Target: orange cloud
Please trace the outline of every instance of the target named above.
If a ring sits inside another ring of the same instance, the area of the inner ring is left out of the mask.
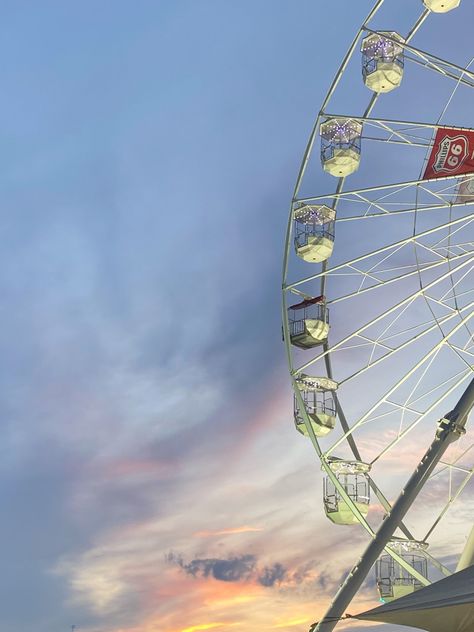
[[[243,629],[252,615],[249,612],[249,602],[257,601],[260,607],[259,597],[265,597],[265,589],[261,586],[219,582],[207,578],[198,580],[185,577],[169,569],[165,574],[164,581],[148,594],[148,602],[142,604],[147,616],[133,627],[119,630],[115,632],[199,632],[213,629],[225,631],[236,628]]]
[[[293,619],[284,621],[273,626],[276,629],[291,627],[299,625],[302,625],[311,621],[309,618],[300,618],[296,619]]]
[[[215,623],[209,623],[194,625],[181,630],[181,632],[195,632],[213,629],[221,627],[228,627],[236,625],[235,623],[226,623],[219,622]]]
[[[209,537],[225,535],[230,535],[243,533],[254,532],[259,532],[265,530],[261,527],[254,527],[245,525],[240,527],[230,528],[218,530],[204,530],[196,532],[192,535],[195,537]]]
[[[265,593],[265,588],[257,584],[229,582],[217,582],[213,580],[205,580],[201,585],[200,590],[202,602],[208,609],[216,609],[224,606],[227,608],[256,600]]]
[[[248,594],[248,591],[246,594],[238,595],[234,597],[226,598],[221,598],[223,599],[213,597],[209,605],[210,605],[211,609],[224,608],[228,608],[238,606],[242,604],[247,604],[254,601],[258,599],[259,595],[257,594]]]

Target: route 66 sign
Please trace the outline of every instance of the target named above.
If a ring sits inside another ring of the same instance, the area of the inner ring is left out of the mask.
[[[474,172],[474,131],[460,131],[459,129],[439,128],[437,132],[433,146],[424,175],[424,179],[429,179],[452,175],[456,175]]]

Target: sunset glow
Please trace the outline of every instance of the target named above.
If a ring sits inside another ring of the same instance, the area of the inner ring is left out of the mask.
[[[318,621],[387,514],[385,499],[393,503],[427,446],[441,416],[427,415],[408,437],[404,432],[444,379],[440,372],[419,397],[409,380],[400,384],[408,403],[404,408],[389,390],[413,360],[397,331],[386,341],[379,320],[372,351],[365,330],[336,354],[334,376],[349,426],[364,417],[375,392],[384,401],[376,416],[360,424],[357,445],[381,491],[376,495],[366,482],[354,487],[367,509],[368,527],[335,523],[317,449],[295,426],[294,398],[282,334],[282,260],[290,203],[308,137],[338,67],[375,0],[213,0],[15,1],[2,3],[0,76],[2,84],[0,310],[2,456],[0,482],[1,522],[0,632],[305,632]],[[352,251],[357,262],[345,272],[333,271],[327,289],[332,339],[344,339],[359,321],[377,318],[388,300],[400,301],[398,281],[383,288],[383,300],[366,286],[379,278],[362,256],[404,236],[380,206],[399,203],[385,188],[374,202],[362,194],[311,216],[338,222],[332,260],[341,265]],[[468,44],[474,19],[474,2],[462,0],[459,10],[424,18],[412,41],[453,64],[437,93],[425,77],[440,74],[406,59],[402,85],[372,103],[374,117],[388,107],[387,121],[410,109],[422,120],[437,121],[454,86],[456,91],[442,121],[474,128],[468,89],[472,73],[454,82],[449,74],[472,57]],[[421,173],[432,127],[415,131],[407,149],[396,134],[386,143],[397,159],[371,137],[373,124],[365,124],[360,167],[343,185],[372,185],[387,170],[394,183]],[[429,530],[425,515],[453,497],[459,477],[470,471],[467,435],[451,448],[459,462],[434,477],[406,519],[406,530],[421,540]],[[451,570],[471,528],[474,493],[468,484],[434,532],[429,552]],[[334,114],[344,110],[354,124],[372,96],[363,80],[359,41],[334,96]],[[317,131],[298,201],[326,196],[339,185],[321,166],[321,139]],[[294,253],[294,234],[289,241],[295,280],[305,276],[305,285],[283,284],[296,302],[321,293],[320,262],[305,261]],[[422,0],[386,0],[376,28],[406,30],[422,12]],[[322,453],[346,460],[353,459],[339,405],[327,417],[339,418],[321,430]],[[438,209],[440,195],[433,195],[418,224],[407,209],[395,216],[429,232],[435,222],[467,212],[465,203]],[[467,372],[474,351],[456,337],[429,357],[430,371],[444,370],[443,352],[448,349]],[[411,241],[386,266],[408,274],[407,283],[423,302]],[[371,571],[347,611],[354,614],[379,605],[375,574]],[[325,355],[312,365],[311,350],[294,347],[300,355],[289,371],[329,375]],[[346,619],[336,632],[398,632],[392,625],[380,628]],[[438,250],[425,248],[423,256],[451,266],[441,235]],[[419,334],[405,310],[399,309],[397,324]],[[389,363],[366,369],[386,351],[393,352]],[[432,340],[420,336],[420,353],[431,354]],[[352,213],[361,212],[364,226],[357,234]],[[437,313],[443,306],[434,298],[428,308]],[[459,254],[464,263],[468,247],[461,244]],[[335,292],[352,294],[348,303]],[[438,406],[448,412],[449,397]],[[417,195],[427,195],[417,180]]]
[[[223,535],[231,535],[243,533],[249,533],[263,531],[263,528],[259,527],[243,526],[239,527],[217,530],[209,530],[199,531],[194,534],[193,533],[194,537],[211,537]]]

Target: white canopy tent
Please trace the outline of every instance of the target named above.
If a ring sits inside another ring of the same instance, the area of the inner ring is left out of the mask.
[[[423,588],[412,594],[381,606],[354,616],[358,619],[376,622],[382,622],[409,626],[432,632],[474,632],[474,566],[465,569],[439,581]]]

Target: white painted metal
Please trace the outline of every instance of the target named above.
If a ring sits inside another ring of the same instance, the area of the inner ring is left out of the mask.
[[[465,432],[465,426],[470,412],[474,404],[474,377],[451,412],[440,420],[434,439],[394,504],[390,514],[381,523],[374,538],[370,542],[362,556],[347,576],[344,582],[339,589],[331,605],[322,619],[316,627],[316,632],[331,632],[354,596],[362,584],[369,570],[393,535],[397,527],[415,501],[426,481],[451,444],[459,439]]]
[[[458,194],[458,179],[449,176],[427,182],[421,177],[405,181],[361,185],[346,190],[347,178],[360,166],[365,169],[356,144],[354,162],[342,164],[336,150],[354,151],[349,142],[360,130],[367,145],[377,142],[409,153],[428,151],[439,122],[397,120],[372,113],[378,98],[391,99],[374,94],[361,115],[348,104],[346,113],[330,114],[330,105],[342,79],[363,38],[374,37],[373,20],[387,0],[378,0],[350,47],[324,101],[309,138],[295,186],[288,224],[283,266],[283,325],[286,351],[298,410],[303,424],[327,476],[344,505],[344,519],[340,523],[359,522],[372,539],[376,533],[369,523],[366,509],[353,498],[332,468],[335,455],[352,453],[355,461],[362,461],[358,441],[365,428],[373,428],[374,442],[380,447],[370,455],[370,463],[382,462],[412,436],[419,438],[418,429],[454,397],[471,377],[474,346],[470,322],[474,313],[472,271],[474,267],[473,202],[467,194]],[[326,303],[345,325],[319,335],[317,349],[292,346],[288,315],[292,294],[306,300],[317,294],[326,295]],[[295,248],[301,265],[296,267],[291,256],[296,208],[329,208],[335,216],[335,240],[324,253],[324,244],[314,242],[320,253],[305,270],[310,258]],[[334,394],[340,425],[327,438],[320,433],[304,403],[298,377],[310,367],[340,385]],[[415,47],[411,41],[435,8],[425,8],[403,39],[387,31],[386,39],[404,50],[407,74],[410,64],[462,86],[474,87],[473,72]],[[443,465],[426,479],[449,475],[449,491],[446,503],[427,530],[428,540],[467,485],[474,471],[455,456],[446,458]],[[323,169],[339,177],[335,192],[322,194],[307,186],[309,168],[318,135],[327,145],[336,140],[330,156],[323,154]],[[367,399],[366,409],[348,423],[344,411],[350,393],[393,371],[391,386]],[[381,237],[364,248],[338,250],[339,233],[350,226],[354,235],[364,235],[362,226]],[[384,550],[421,585],[430,582],[387,542]],[[391,506],[369,472],[368,483],[383,508],[390,514]],[[426,560],[445,575],[451,573],[432,553],[425,550]],[[392,420],[398,419],[385,441],[381,441],[376,427],[386,427]],[[447,367],[441,382],[432,382],[437,367]],[[453,484],[452,472],[465,475],[461,483]],[[409,539],[414,539],[402,521],[398,526]],[[347,357],[353,358],[349,364],[338,359]],[[368,306],[365,319],[362,306]]]

